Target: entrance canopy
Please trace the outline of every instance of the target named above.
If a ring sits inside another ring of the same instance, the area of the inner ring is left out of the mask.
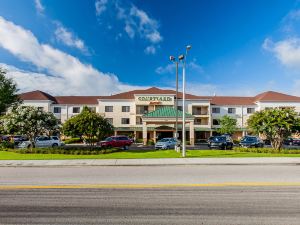
[[[142,117],[142,121],[144,122],[151,123],[149,122],[167,123],[171,123],[173,124],[176,120],[176,112],[178,116],[178,121],[182,121],[183,112],[179,110],[177,110],[172,107],[163,107],[151,112],[146,114],[143,116]],[[188,113],[185,113],[186,121],[187,122],[195,121],[194,120],[194,116]]]

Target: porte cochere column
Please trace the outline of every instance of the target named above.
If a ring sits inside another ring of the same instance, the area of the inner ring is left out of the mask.
[[[191,121],[190,124],[190,145],[193,146],[194,146],[195,142],[194,135],[195,134],[194,127],[194,121]]]
[[[143,122],[143,144],[146,145],[147,145],[147,123],[145,122]]]

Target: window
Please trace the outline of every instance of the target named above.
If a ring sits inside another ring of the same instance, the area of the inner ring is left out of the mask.
[[[255,108],[247,108],[247,114],[253,114],[255,112]]]
[[[96,107],[88,107],[91,112],[96,112]]]
[[[136,123],[137,125],[141,125],[142,123],[142,118],[140,117],[136,117]]]
[[[231,114],[235,114],[236,113],[236,109],[234,108],[228,108],[228,113]]]
[[[181,106],[177,106],[177,109],[181,111],[182,111],[183,107]]]
[[[113,118],[106,118],[107,121],[111,124],[113,124]]]
[[[220,113],[220,108],[212,108],[212,113]]]
[[[54,107],[54,113],[61,113],[61,107]]]
[[[220,124],[218,119],[213,119],[213,125],[220,125]]]
[[[73,107],[73,113],[80,113],[80,107]]]
[[[144,114],[148,113],[148,106],[137,106],[136,109],[136,113],[139,114]]]
[[[128,118],[122,118],[121,120],[121,124],[130,124],[130,119]]]
[[[122,112],[130,112],[130,106],[122,106]]]
[[[43,111],[44,111],[44,107],[38,107],[37,106],[38,110]]]
[[[105,106],[105,112],[113,112],[113,106]]]

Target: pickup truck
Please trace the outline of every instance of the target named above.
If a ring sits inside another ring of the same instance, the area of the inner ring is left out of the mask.
[[[51,137],[45,136],[40,136],[35,139],[34,143],[33,143],[29,141],[25,141],[21,142],[18,146],[18,148],[22,148],[39,147],[54,147],[63,146],[64,144],[65,143],[61,142],[57,136],[49,136]]]
[[[106,140],[97,143],[98,146],[106,148],[113,148],[111,147],[118,148],[123,148],[124,150],[128,150],[130,145],[134,142],[129,138],[126,136],[112,136],[105,139]]]

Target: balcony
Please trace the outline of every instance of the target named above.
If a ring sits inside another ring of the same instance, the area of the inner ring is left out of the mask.
[[[197,116],[207,116],[209,115],[209,111],[208,107],[202,107],[196,106],[198,107],[193,106],[195,107],[192,107],[192,115]]]

